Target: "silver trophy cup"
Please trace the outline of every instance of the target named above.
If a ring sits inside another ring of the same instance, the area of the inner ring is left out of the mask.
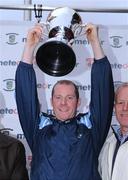
[[[48,40],[44,43],[37,49],[36,56],[36,60],[37,64],[42,71],[49,75],[54,76],[62,76],[66,75],[71,72],[74,68],[76,63],[76,57],[74,52],[72,48],[72,45],[75,37],[77,37],[77,34],[80,34],[82,22],[80,15],[74,10],[68,7],[62,7],[54,9],[48,16],[47,19],[45,26],[46,25],[48,32]]]

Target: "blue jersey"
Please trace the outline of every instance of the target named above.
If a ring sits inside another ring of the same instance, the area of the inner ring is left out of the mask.
[[[101,180],[100,176],[98,172],[98,157],[103,144],[106,138],[111,122],[113,107],[114,92],[112,74],[110,64],[106,57],[99,60],[95,60],[92,66],[91,75],[91,92],[90,109],[89,113],[82,113],[71,119],[69,119],[64,122],[60,121],[59,119],[55,119],[52,115],[45,114],[40,112],[40,108],[38,99],[36,81],[35,72],[32,65],[22,62],[20,62],[16,72],[16,99],[20,122],[26,138],[32,152],[31,180]]]

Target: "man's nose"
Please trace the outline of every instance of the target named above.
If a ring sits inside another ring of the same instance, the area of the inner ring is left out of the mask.
[[[66,104],[66,98],[62,98],[61,100],[61,104]]]
[[[128,110],[128,102],[127,100],[124,104],[123,108],[124,110]]]

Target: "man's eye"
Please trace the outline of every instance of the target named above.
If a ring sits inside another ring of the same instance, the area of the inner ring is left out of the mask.
[[[119,104],[120,105],[124,103],[122,102],[117,102],[117,104]]]
[[[68,96],[69,101],[70,100],[74,99],[74,96]]]
[[[62,97],[58,96],[55,96],[56,99],[60,99]]]

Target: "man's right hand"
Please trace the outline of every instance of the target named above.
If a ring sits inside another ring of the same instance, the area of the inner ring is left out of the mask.
[[[38,44],[42,36],[43,28],[41,25],[42,24],[36,24],[33,28],[29,29],[27,36],[27,40],[24,48],[22,59],[22,61],[27,63],[29,64],[33,64],[33,62],[34,56],[33,58],[35,48]]]

